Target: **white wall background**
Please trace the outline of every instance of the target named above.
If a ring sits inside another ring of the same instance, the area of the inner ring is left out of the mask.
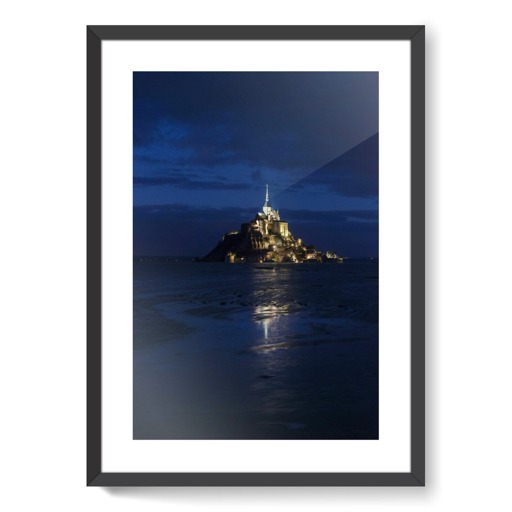
[[[104,511],[159,510],[404,510],[505,509],[511,504],[508,491],[511,450],[510,380],[512,295],[510,227],[512,89],[510,24],[505,1],[314,1],[109,1],[71,2],[48,0],[2,3],[0,106],[0,213],[2,236],[0,268],[1,317],[0,324],[1,484],[0,503],[7,510],[89,510]],[[130,489],[105,490],[85,487],[85,267],[86,43],[85,26],[91,24],[427,24],[427,488],[251,489],[212,488]]]

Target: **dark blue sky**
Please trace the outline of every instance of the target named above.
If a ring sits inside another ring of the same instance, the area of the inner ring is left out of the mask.
[[[266,183],[270,188],[270,202],[288,222],[292,234],[324,251],[330,249],[347,256],[378,256],[378,73],[201,73],[155,73],[135,72],[133,76],[134,105],[134,255],[183,255],[204,256],[226,232],[238,228],[241,222],[249,221],[263,205]]]

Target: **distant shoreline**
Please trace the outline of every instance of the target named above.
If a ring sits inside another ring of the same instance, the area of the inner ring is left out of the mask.
[[[165,263],[198,262],[200,258],[196,256],[186,256],[164,255],[150,255],[146,256],[134,256],[132,261],[136,262],[147,263],[152,262],[156,263],[160,262]],[[345,262],[352,261],[371,261],[378,262],[378,257],[353,257],[343,256]],[[268,263],[273,263],[277,265],[286,265],[290,264],[294,265],[299,264],[314,264],[314,262],[302,263],[274,262],[265,262]],[[239,264],[259,264],[256,262],[247,262]],[[218,261],[213,263],[219,263]]]

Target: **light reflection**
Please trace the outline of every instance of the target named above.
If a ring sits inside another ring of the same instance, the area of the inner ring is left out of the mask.
[[[253,316],[255,323],[261,327],[263,331],[263,338],[266,344],[268,344],[270,340],[277,340],[284,329],[283,323],[285,323],[283,316],[289,314],[289,307],[286,305],[279,306],[274,304],[268,305],[258,305],[254,307]]]
[[[256,356],[254,362],[257,369],[257,378],[252,387],[253,391],[258,398],[260,409],[266,417],[261,424],[275,425],[274,428],[288,430],[289,426],[289,417],[294,415],[300,409],[299,398],[295,392],[295,386],[291,383],[294,373],[293,369],[297,364],[295,354],[289,350],[291,339],[290,329],[294,320],[294,315],[297,311],[297,306],[290,297],[290,275],[285,267],[274,267],[255,268],[252,274],[253,284],[250,301],[253,305],[252,310],[252,320],[259,334],[252,348],[252,353]]]

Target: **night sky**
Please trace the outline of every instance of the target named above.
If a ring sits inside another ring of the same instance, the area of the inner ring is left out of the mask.
[[[281,219],[289,222],[289,228],[294,236],[322,251],[333,250],[340,255],[356,257],[378,257],[378,73],[333,72],[319,73],[230,73],[134,72],[133,80],[134,255],[174,255],[203,256],[210,251],[225,232],[240,228],[240,223],[250,221],[262,207],[265,199],[265,185],[269,184],[271,205],[280,210]]]

